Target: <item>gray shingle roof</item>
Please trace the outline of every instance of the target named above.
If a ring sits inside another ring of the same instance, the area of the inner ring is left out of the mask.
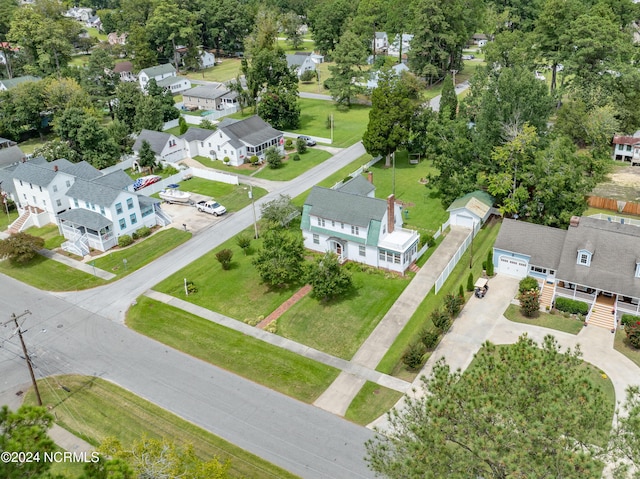
[[[93,179],[94,182],[99,184],[121,190],[126,190],[129,186],[133,185],[133,181],[124,171],[120,170],[116,170],[108,174]]]
[[[331,189],[314,186],[306,199],[305,204],[311,206],[310,215],[358,226],[368,226],[372,219],[381,221],[387,209],[387,202],[384,200],[353,194]]]
[[[230,91],[222,84],[218,84],[216,85],[200,85],[190,89],[183,92],[183,96],[190,96],[199,98],[210,99],[215,99],[220,97],[224,95]]]
[[[174,84],[179,83],[185,79],[180,77],[175,77],[171,76],[173,77],[168,77],[157,81],[157,85],[161,87],[169,87]]]
[[[100,171],[84,160],[78,163],[73,164],[66,168],[64,168],[64,172],[72,175],[79,178],[87,179],[91,179],[102,176],[102,174]]]
[[[22,83],[30,81],[38,81],[41,79],[38,77],[32,76],[23,76],[10,79],[4,79],[0,80],[0,83],[4,85],[6,89],[10,89]]]
[[[307,60],[308,56],[304,55],[291,54],[287,54],[286,57],[287,64],[289,68],[294,67],[298,67],[300,66]]]
[[[137,195],[141,209],[144,209],[145,206],[150,206],[161,203],[161,201],[152,197],[148,197],[140,194],[141,195]]]
[[[152,151],[158,155],[162,153],[163,148],[165,147],[170,138],[170,134],[166,133],[143,129],[136,140],[133,146],[134,151],[138,152],[142,146],[142,142],[145,140],[149,143]]]
[[[166,63],[168,64],[158,65],[144,69],[139,73],[144,73],[150,78],[154,78],[159,75],[163,75],[169,73],[175,73],[176,71],[173,65]]]
[[[22,150],[17,146],[15,145],[4,148],[0,148],[0,168],[19,162],[26,157]]]
[[[15,187],[13,181],[13,172],[10,167],[4,169],[0,169],[0,190],[7,192],[15,197],[16,193]],[[2,207],[2,204],[0,204],[0,207]]]
[[[50,184],[53,179],[56,175],[55,168],[56,166],[61,171],[65,171],[74,165],[66,159],[59,159],[52,162],[29,161],[19,164],[12,174],[14,178],[21,181],[44,187]]]
[[[71,222],[77,225],[80,225],[92,230],[99,231],[105,227],[114,225],[108,218],[107,218],[98,213],[81,208],[76,208],[70,209],[58,215],[58,217],[62,220]]]
[[[640,297],[640,278],[635,278],[636,261],[640,258],[640,227],[622,224],[586,217],[581,217],[578,227],[568,227],[561,259],[556,276],[560,279],[636,298]],[[589,249],[594,252],[589,266],[577,265],[577,255],[579,249]]]
[[[215,132],[212,130],[195,127],[190,127],[184,134],[179,137],[189,142],[192,141],[202,141],[206,139],[211,136]]]
[[[258,146],[272,139],[282,136],[281,132],[273,128],[259,117],[256,115],[243,120],[232,122],[226,119],[219,124],[219,130],[222,131],[233,140],[239,140],[252,146]]]
[[[532,265],[549,267],[553,269],[557,269],[559,264],[563,249],[565,238],[567,232],[559,229],[510,219],[504,219],[498,235],[495,242],[494,247],[502,250],[530,255],[530,262]]]
[[[342,192],[364,196],[366,196],[375,190],[375,186],[371,183],[365,178],[361,175],[357,175],[336,189]]]
[[[88,202],[105,207],[110,207],[122,191],[122,189],[115,188],[92,181],[83,180],[78,178],[69,189],[66,194],[69,197]]]

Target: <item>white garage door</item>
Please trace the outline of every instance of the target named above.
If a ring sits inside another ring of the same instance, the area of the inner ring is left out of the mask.
[[[472,217],[458,214],[457,216],[456,214],[456,220],[455,224],[459,226],[470,228],[470,229],[473,228],[473,224],[474,222]]]
[[[528,265],[525,261],[518,259],[506,256],[500,256],[499,258],[498,271],[499,273],[520,278],[524,278],[527,274],[528,269]]]

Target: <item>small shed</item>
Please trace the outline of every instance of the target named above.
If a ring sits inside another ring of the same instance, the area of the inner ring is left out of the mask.
[[[447,210],[450,214],[449,222],[451,226],[459,226],[477,229],[486,221],[491,214],[493,209],[493,199],[488,193],[479,190],[467,194],[455,200]]]

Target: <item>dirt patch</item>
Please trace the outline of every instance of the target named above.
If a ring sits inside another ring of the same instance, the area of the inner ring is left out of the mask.
[[[607,176],[607,180],[596,187],[592,193],[594,195],[618,200],[640,202],[640,167],[636,166],[628,166],[617,168]]]

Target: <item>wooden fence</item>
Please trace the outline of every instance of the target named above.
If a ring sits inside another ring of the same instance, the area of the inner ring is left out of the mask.
[[[621,213],[637,215],[640,215],[640,203],[631,202],[596,196],[588,196],[588,206],[595,208],[604,209]]]

